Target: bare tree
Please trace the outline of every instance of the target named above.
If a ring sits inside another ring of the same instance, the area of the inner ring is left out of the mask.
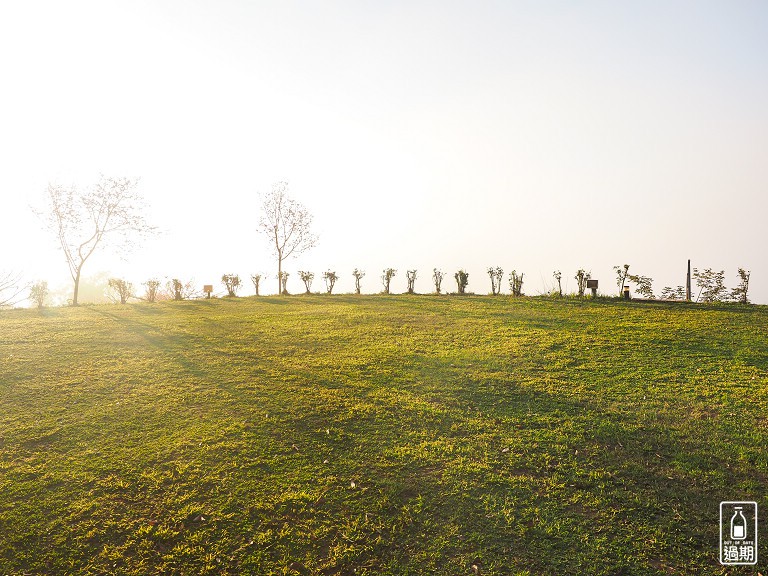
[[[311,231],[312,216],[303,205],[289,197],[287,182],[282,181],[274,184],[270,193],[264,197],[262,204],[262,214],[259,221],[259,230],[265,235],[274,251],[278,264],[279,293],[283,293],[284,288],[282,267],[285,260],[292,256],[296,256],[315,246],[317,242],[317,238]]]
[[[74,285],[72,304],[77,306],[82,269],[87,261],[99,247],[112,240],[119,251],[124,251],[130,248],[137,238],[154,231],[154,227],[147,224],[143,214],[144,202],[137,190],[138,179],[104,177],[103,174],[97,184],[87,191],[80,191],[75,187],[67,188],[60,185],[49,184],[47,194],[48,207],[41,215],[45,218],[47,226],[56,236],[66,259]]]
[[[22,278],[21,274],[0,271],[0,307],[12,306],[22,300],[21,294],[27,290],[28,286],[22,284]]]
[[[362,278],[365,276],[365,272],[356,268],[355,268],[352,273],[355,279],[355,286],[356,294],[360,295],[361,291],[361,287],[360,283]]]

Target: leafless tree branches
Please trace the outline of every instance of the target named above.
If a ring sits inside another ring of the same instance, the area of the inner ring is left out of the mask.
[[[25,298],[21,295],[27,290],[29,286],[23,283],[21,274],[8,271],[0,271],[0,307],[5,307],[12,306]]]
[[[284,261],[292,256],[296,256],[315,246],[318,238],[311,232],[312,215],[303,205],[289,197],[287,182],[282,181],[274,184],[270,193],[263,199],[261,216],[258,227],[268,240],[278,261],[278,278],[280,283],[279,292],[284,292],[282,266]]]
[[[73,187],[49,184],[47,194],[48,206],[42,215],[49,229],[54,233],[64,254],[74,285],[72,304],[77,306],[79,287],[83,266],[98,248],[110,241],[120,253],[128,250],[139,238],[154,231],[154,227],[148,225],[143,214],[144,202],[137,190],[138,181],[134,179],[106,177],[102,175],[98,183],[85,192]]]

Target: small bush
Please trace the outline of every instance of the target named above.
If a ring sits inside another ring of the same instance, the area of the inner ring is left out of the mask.
[[[386,294],[390,294],[390,286],[392,278],[396,275],[397,270],[392,268],[388,268],[383,271],[381,278],[383,285],[385,295]]]
[[[713,271],[710,267],[701,271],[694,267],[692,276],[696,281],[697,286],[700,288],[698,300],[709,303],[723,301],[726,297],[726,288],[724,284],[724,271]]]
[[[175,277],[166,284],[166,289],[170,298],[178,301],[191,298],[194,294],[194,286],[192,280],[185,283]]]
[[[681,301],[685,300],[686,296],[686,290],[684,286],[679,285],[674,289],[668,286],[663,288],[660,297],[667,300],[677,300]]]
[[[239,275],[233,274],[224,274],[221,279],[227,291],[228,297],[235,297],[237,294],[237,292],[241,286],[241,280]]]
[[[748,295],[749,280],[751,273],[742,268],[738,268],[739,284],[736,288],[732,289],[730,296],[732,300],[742,304],[749,304]]]
[[[509,284],[511,292],[514,297],[518,297],[522,296],[522,290],[524,273],[517,274],[517,273],[514,269],[510,274]]]
[[[114,278],[110,278],[108,281],[108,288],[114,292],[109,296],[115,303],[118,299],[121,304],[126,304],[128,299],[133,296],[133,285],[122,279]]]
[[[338,278],[337,274],[333,271],[327,271],[323,273],[323,278],[326,285],[327,294],[331,294],[334,286]]]
[[[299,271],[299,275],[305,286],[305,293],[310,295],[311,291],[311,287],[314,277],[314,273],[307,271]]]
[[[457,283],[457,289],[459,294],[465,294],[468,283],[468,279],[469,275],[465,270],[461,269],[455,273],[454,277]]]
[[[361,294],[361,279],[365,276],[365,272],[356,268],[355,268],[352,273],[355,279],[355,288],[356,294]]]
[[[577,285],[578,295],[580,298],[583,297],[586,289],[587,281],[591,279],[591,272],[587,272],[583,269],[579,269],[574,277],[577,281]]]
[[[255,295],[259,297],[259,294],[260,282],[262,278],[262,274],[251,274],[251,279],[254,285],[255,289]]]
[[[628,275],[628,280],[636,285],[635,292],[647,298],[651,299],[655,297],[652,288],[652,284],[653,280],[652,278],[639,275]]]
[[[33,284],[30,288],[30,295],[29,297],[32,302],[36,304],[39,309],[44,307],[45,300],[47,297],[49,292],[48,285],[46,281],[40,281]]]
[[[145,298],[148,302],[153,303],[157,300],[158,292],[160,285],[160,281],[156,279],[150,279],[143,283],[143,285],[145,288]]]
[[[407,280],[407,292],[412,295],[414,292],[415,281],[417,277],[417,270],[408,270],[406,274]]]
[[[502,268],[498,267],[491,267],[486,270],[491,280],[492,286],[492,295],[497,295],[501,293],[501,284],[503,277],[504,272]]]
[[[435,290],[437,294],[441,294],[441,284],[444,277],[445,273],[436,268],[433,271],[433,281],[435,286]]]
[[[278,276],[279,281],[280,291],[282,295],[288,295],[289,293],[287,289],[287,281],[289,276],[289,272],[281,271]]]

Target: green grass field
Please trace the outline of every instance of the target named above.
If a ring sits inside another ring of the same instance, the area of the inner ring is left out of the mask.
[[[318,295],[0,311],[0,574],[180,574],[463,575],[475,573],[533,575],[756,574],[756,569],[724,568],[718,564],[719,501],[754,500],[768,512],[768,307],[708,306],[496,297],[384,296],[322,296]],[[761,520],[760,568],[768,565],[767,533]]]

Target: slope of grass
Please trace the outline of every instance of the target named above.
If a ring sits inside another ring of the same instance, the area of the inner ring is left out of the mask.
[[[480,297],[393,296],[255,298],[0,312],[0,572],[4,574],[272,574],[372,575],[472,574],[473,563],[485,574],[750,574],[718,565],[718,505],[721,500],[757,500],[760,508],[768,504],[768,311],[765,307],[699,306]]]

